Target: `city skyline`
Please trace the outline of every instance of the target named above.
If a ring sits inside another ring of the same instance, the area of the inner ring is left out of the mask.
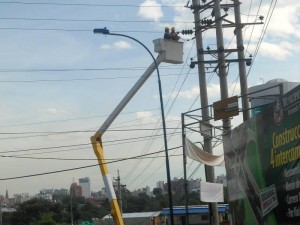
[[[0,196],[7,196],[10,198],[15,195],[28,194],[31,196],[33,196],[37,195],[41,193],[47,192],[50,190],[54,191],[57,190],[66,190],[70,191],[74,183],[79,186],[80,186],[79,182],[81,179],[85,179],[87,178],[91,182],[89,178],[88,177],[83,177],[85,178],[78,178],[78,182],[77,182],[73,179],[69,186],[70,187],[45,187],[37,192],[36,193],[32,192],[30,192],[10,193],[9,189],[5,190],[5,194],[4,194],[0,192]],[[154,188],[161,188],[163,190],[167,192],[166,186],[167,182],[168,181],[157,181],[153,187],[151,189],[148,185],[143,187],[138,188],[134,190],[132,190],[126,189],[132,192],[140,191],[146,188],[149,188],[151,193],[152,192]],[[190,179],[189,182],[192,182],[190,186],[189,185],[189,190],[191,191],[198,185],[193,183],[198,182],[199,188],[201,179]],[[221,175],[216,177],[216,183],[223,183],[224,186],[225,184],[224,183],[226,179],[226,175],[222,174]],[[105,189],[105,185],[98,190],[90,190],[90,193],[94,193],[101,192]],[[183,180],[185,178],[179,178],[175,177],[170,180],[173,182],[175,182],[179,180]],[[115,190],[117,190],[117,182],[115,181],[113,182]],[[172,189],[177,189],[174,187],[172,187]],[[86,198],[83,194],[82,192],[82,196]],[[120,185],[123,185],[122,181]],[[106,195],[108,193],[103,193]],[[106,192],[106,190],[104,190],[104,192]]]

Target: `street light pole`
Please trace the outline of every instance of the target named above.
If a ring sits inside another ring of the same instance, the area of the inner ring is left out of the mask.
[[[152,58],[155,64],[156,69],[158,78],[159,93],[162,122],[163,128],[164,144],[165,148],[166,166],[167,177],[168,187],[169,203],[170,215],[171,225],[174,225],[173,210],[172,194],[171,187],[171,182],[170,169],[169,162],[168,149],[167,142],[166,127],[164,109],[162,94],[162,90],[160,76],[159,69],[156,60],[151,52],[143,43],[136,39],[130,36],[122,34],[112,33],[105,27],[106,28],[100,29],[94,29],[94,33],[117,36],[125,37],[137,42],[145,48]]]
[[[73,191],[71,191],[70,195],[71,209],[70,208],[71,216],[71,225],[73,225],[73,203],[72,199]]]

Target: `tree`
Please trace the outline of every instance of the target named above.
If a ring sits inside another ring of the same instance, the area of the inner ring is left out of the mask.
[[[26,225],[30,224],[37,225],[46,225],[59,224],[63,224],[63,222],[68,222],[68,219],[63,215],[64,213],[60,204],[55,203],[51,203],[50,201],[39,199],[33,199],[22,203],[18,206],[16,211],[12,213],[10,221],[12,225]]]

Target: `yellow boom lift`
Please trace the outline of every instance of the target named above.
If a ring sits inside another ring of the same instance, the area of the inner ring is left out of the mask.
[[[95,134],[95,135],[91,137],[91,142],[100,167],[101,172],[104,184],[109,198],[111,209],[111,214],[115,225],[124,225],[124,223],[118,203],[114,189],[111,177],[108,172],[108,169],[106,165],[104,154],[102,141],[102,137],[105,132],[113,122],[127,104],[145,82],[156,69],[156,65],[158,66],[162,62],[176,64],[183,63],[183,44],[184,43],[170,40],[159,39],[153,40],[155,47],[154,52],[160,53],[156,60],[156,64],[154,61],[148,68],[118,105]]]

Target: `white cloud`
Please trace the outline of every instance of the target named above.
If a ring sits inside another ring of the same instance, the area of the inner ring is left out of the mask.
[[[125,41],[117,41],[119,42],[115,42],[113,45],[115,48],[120,49],[129,49],[133,47],[127,42]]]
[[[163,17],[163,13],[161,7],[161,5],[154,0],[147,0],[140,4],[139,12],[138,10],[138,16],[140,16],[142,18],[149,19],[155,21],[159,21],[159,19]],[[151,6],[153,7],[148,7]]]
[[[55,108],[46,108],[48,109],[44,109],[38,110],[43,113],[54,114],[66,114],[66,111],[64,110],[59,109]]]
[[[143,123],[151,123],[156,122],[156,120],[153,114],[151,113],[153,112],[147,111],[139,111],[141,112],[137,112],[136,115],[138,119],[142,119]]]
[[[110,49],[111,47],[111,46],[107,44],[104,44],[100,46],[102,49]]]
[[[174,122],[178,123],[178,121],[181,121],[181,117],[179,116],[168,115],[166,118],[167,121],[170,122]]]
[[[299,1],[292,4],[286,4],[286,3],[277,5],[273,13],[272,18],[268,27],[268,33],[273,36],[273,35],[287,39],[289,39],[293,37],[295,37],[299,38],[300,36],[300,30],[296,28],[298,24],[299,27],[299,17],[300,3]],[[265,6],[263,9],[266,13],[269,7],[269,6]]]
[[[142,112],[138,112],[136,113],[137,117],[138,118],[142,118],[149,117],[153,116],[152,112],[148,111],[140,111]]]
[[[114,42],[112,45],[106,44],[101,45],[100,48],[103,49],[114,49],[118,50],[123,49],[131,49],[132,47],[128,42],[124,41],[117,41],[119,42]]]
[[[177,95],[182,98],[189,99],[195,98],[195,96],[199,95],[199,87],[193,87],[193,88],[189,90],[182,91]]]
[[[186,99],[193,99],[199,95],[200,93],[199,87],[195,86],[190,89],[179,92],[178,97]],[[219,85],[217,84],[211,84],[207,86],[207,91],[210,96],[215,96],[219,95],[220,91],[219,90]],[[171,97],[175,97],[175,93],[174,95]]]
[[[255,26],[252,33],[252,28],[247,30],[246,40],[251,33],[251,46],[249,46],[249,51],[254,51],[258,43],[257,42],[261,34],[264,27],[267,26],[267,29],[262,43],[259,50],[259,54],[279,61],[283,61],[296,54],[300,52],[300,48],[298,46],[297,48],[300,37],[300,21],[298,16],[300,9],[300,1],[295,1],[287,5],[286,2],[277,4],[270,21],[266,17],[271,6],[268,4],[262,6],[260,12],[261,15],[265,16],[263,22],[266,24]]]
[[[199,87],[195,86],[190,89],[179,92],[178,97],[185,99],[193,99],[199,96],[200,92]],[[218,84],[209,84],[207,87],[207,92],[209,97],[213,99],[220,99],[220,85]],[[239,83],[236,83],[232,84],[228,84],[228,96],[235,95],[239,95],[240,93],[240,85]],[[175,94],[171,96],[174,97],[175,97],[176,94]]]
[[[285,41],[280,42],[276,43],[273,43],[265,41],[261,44],[259,51],[259,54],[264,56],[267,57],[272,58],[276,60],[281,60],[279,61],[287,60],[288,57],[291,56],[296,53],[299,53],[300,49],[300,48],[293,44],[289,42]],[[256,48],[256,46],[252,45],[248,47],[250,48],[249,49],[254,51],[254,48]]]

